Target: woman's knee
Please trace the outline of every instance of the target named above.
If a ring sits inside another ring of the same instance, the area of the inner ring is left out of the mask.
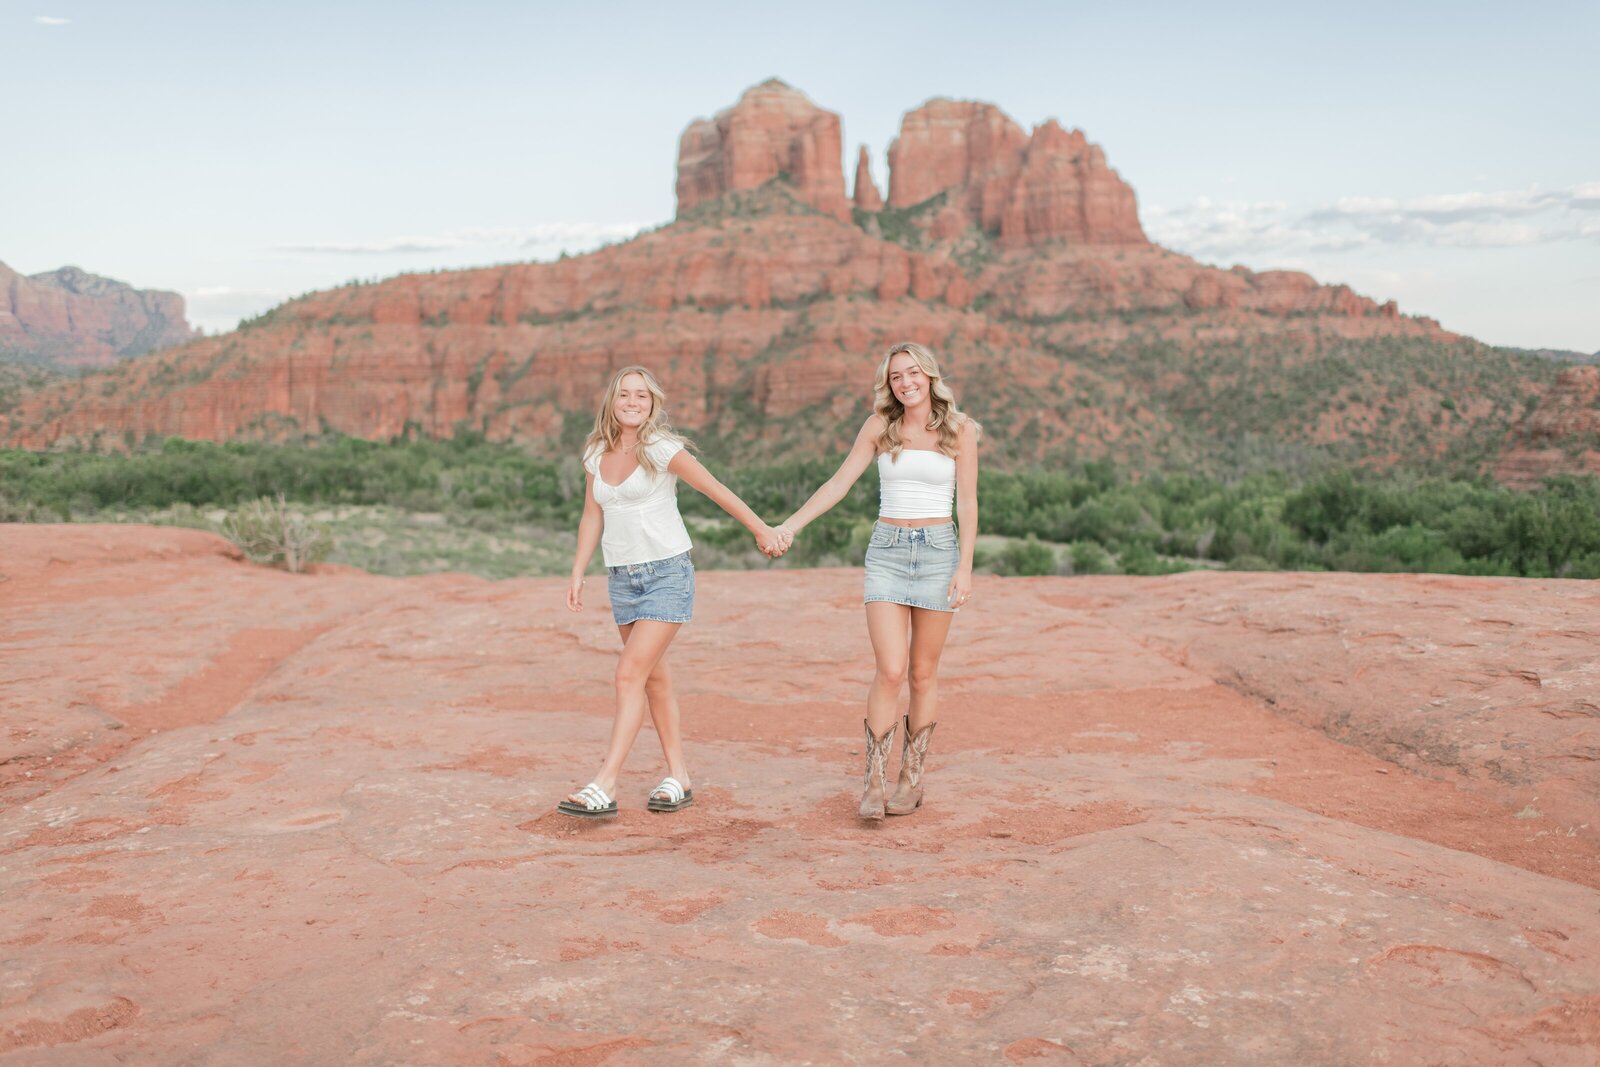
[[[879,660],[876,665],[876,674],[878,682],[898,689],[906,682],[908,671],[906,661],[900,660],[887,662]]]
[[[931,690],[937,686],[938,665],[937,661],[930,663],[920,663],[913,661],[909,667],[909,676],[910,688],[916,692],[925,692]]]
[[[615,674],[615,685],[618,690],[635,690],[647,687],[651,679],[651,671],[646,667],[638,663],[629,661],[625,656],[618,664]]]

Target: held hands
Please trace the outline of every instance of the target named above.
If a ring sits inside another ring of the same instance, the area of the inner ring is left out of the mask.
[[[971,598],[971,592],[972,578],[970,570],[966,568],[959,568],[951,581],[948,593],[948,601],[953,609],[959,611]]]
[[[582,611],[582,597],[585,580],[582,575],[573,575],[566,596],[566,604],[569,610],[575,612]]]
[[[783,555],[793,543],[794,533],[785,527],[776,527],[764,526],[756,535],[757,547],[765,554],[772,558],[777,558]]]

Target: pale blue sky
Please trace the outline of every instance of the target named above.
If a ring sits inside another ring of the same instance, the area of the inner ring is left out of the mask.
[[[901,114],[935,95],[992,101],[1026,127],[1053,117],[1084,130],[1137,192],[1146,229],[1164,244],[1215,263],[1305,269],[1494,343],[1600,350],[1600,92],[1592,70],[1600,42],[1600,4],[1007,3],[614,4],[285,2],[262,3],[0,0],[0,66],[11,89],[0,123],[0,261],[29,274],[70,263],[144,287],[175,289],[190,298],[191,319],[215,330],[299,292],[406,271],[555,256],[670,219],[677,137],[688,122],[731,104],[743,89],[776,74],[843,117],[847,166],[863,141],[873,150],[878,181]]]

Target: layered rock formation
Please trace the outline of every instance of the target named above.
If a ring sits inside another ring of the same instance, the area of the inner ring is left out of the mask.
[[[25,277],[0,262],[0,357],[70,366],[100,366],[188,341],[194,333],[186,321],[183,297],[173,292],[140,289],[72,267]]]
[[[1583,473],[1600,475],[1600,366],[1574,366],[1559,371],[1553,384],[1535,399],[1535,403],[1512,432],[1495,470],[1496,477],[1508,484],[1522,488],[1536,486],[1546,476],[1561,473]]]
[[[906,337],[935,346],[968,406],[996,431],[988,439],[992,463],[1102,455],[1134,464],[1206,463],[1230,447],[1217,413],[1239,412],[1251,432],[1301,448],[1330,448],[1354,438],[1356,457],[1428,455],[1470,435],[1480,415],[1520,405],[1523,386],[1484,361],[1481,346],[1304,273],[1216,269],[1144,241],[1126,188],[1082,136],[1047,122],[1030,137],[991,105],[934,101],[909,113],[891,157],[889,208],[874,212],[869,158],[858,160],[856,195],[863,226],[851,224],[839,158],[839,120],[778,81],[754,87],[732,108],[686,130],[679,184],[684,216],[627,243],[558,262],[414,275],[313,294],[285,305],[248,327],[46,389],[0,418],[0,442],[36,449],[96,441],[113,447],[151,435],[290,438],[330,431],[381,439],[412,431],[444,436],[466,427],[494,438],[554,443],[591,418],[596,390],[609,368],[636,361],[659,369],[680,424],[712,435],[745,461],[845,445],[865,401],[867,367],[881,346]],[[1355,394],[1309,388],[1275,403],[1265,422],[1251,394],[1290,374],[1308,378],[1334,348],[1341,364],[1389,391],[1394,381],[1438,411],[1445,386],[1406,379],[1410,350],[1460,369],[1447,386],[1458,416],[1438,427],[1368,416]]]
[[[890,147],[890,207],[909,208],[942,194],[965,223],[996,234],[1003,248],[1030,248],[1053,242],[1100,245],[1148,243],[1138,219],[1134,192],[1106,163],[1102,149],[1089,143],[1081,130],[1066,131],[1053,119],[1036,128],[1030,136],[992,104],[936,99],[904,115],[900,134]],[[949,220],[938,221],[940,236],[952,232]]]
[[[864,145],[860,147],[856,169],[853,195],[852,199],[855,209],[873,212],[881,210],[884,205],[884,200],[872,176],[870,166],[870,157],[867,147]]]
[[[696,120],[681,134],[677,185],[678,213],[731,192],[754,189],[779,177],[789,182],[800,200],[835,218],[849,219],[849,205],[844,193],[839,116],[814,105],[806,96],[775,78],[746,91],[735,106],[718,113],[712,120]]]
[[[0,361],[0,412],[5,412],[19,404],[23,398],[60,379],[62,374],[38,363]]]

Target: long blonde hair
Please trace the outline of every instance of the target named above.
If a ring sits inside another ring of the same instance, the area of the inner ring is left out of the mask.
[[[905,446],[901,436],[901,427],[905,414],[905,407],[895,395],[889,384],[890,363],[896,355],[906,354],[911,356],[929,380],[931,405],[927,428],[938,432],[940,452],[952,457],[957,455],[961,425],[971,422],[975,431],[981,433],[980,425],[957,408],[953,392],[945,380],[931,351],[916,342],[902,342],[892,346],[884,356],[878,368],[874,384],[874,412],[883,419],[885,426],[877,441],[878,449],[896,459]]]
[[[691,442],[671,427],[665,404],[665,393],[655,376],[642,365],[630,365],[617,370],[612,376],[606,389],[592,429],[585,442],[584,457],[594,455],[596,459],[619,447],[622,428],[614,413],[614,406],[623,381],[629,375],[636,374],[641,377],[652,397],[652,411],[638,430],[635,454],[639,464],[652,474],[661,473],[648,453],[648,446],[662,440],[675,441],[688,447]]]

